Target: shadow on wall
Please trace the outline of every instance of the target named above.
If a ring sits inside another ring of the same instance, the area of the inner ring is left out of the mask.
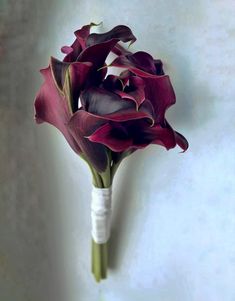
[[[208,86],[206,80],[200,83],[197,79],[197,73],[201,66],[194,66],[192,62],[188,57],[184,57],[176,52],[174,55],[174,74],[172,74],[171,79],[176,95],[176,104],[170,108],[167,112],[166,116],[168,120],[174,129],[177,126],[181,127],[176,129],[183,133],[184,129],[189,129],[193,131],[200,130],[213,116],[213,96]],[[189,141],[193,139],[193,137],[187,137]]]
[[[0,266],[0,300],[42,300],[50,296],[53,286],[57,285],[56,296],[60,294],[61,300],[65,300],[62,278],[60,287],[56,279],[57,271],[64,268],[56,266],[57,261],[55,252],[51,251],[56,249],[54,242],[54,210],[51,200],[58,200],[58,184],[56,180],[54,166],[56,159],[51,140],[41,139],[40,134],[44,130],[36,128],[33,116],[33,101],[36,92],[41,82],[41,77],[38,71],[42,63],[47,61],[51,41],[39,43],[43,41],[52,21],[48,1],[33,2],[29,0],[24,0],[16,2],[9,0],[4,7],[4,17],[1,21],[0,32],[3,42],[0,49],[1,69],[1,75],[0,88],[1,92],[0,115],[0,135],[3,146],[0,150],[0,181],[1,185],[0,196],[0,205],[2,216],[0,223],[0,254],[7,254],[7,264],[3,273]]]

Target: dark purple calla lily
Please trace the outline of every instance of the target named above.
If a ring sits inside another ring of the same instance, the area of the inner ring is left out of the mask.
[[[146,97],[150,100],[153,106],[156,113],[156,123],[164,124],[165,117],[165,113],[168,108],[176,102],[176,99],[174,91],[170,81],[169,76],[165,75],[153,78],[152,77],[148,78],[144,78],[145,86],[145,93]]]
[[[67,126],[68,122],[71,118],[71,114],[68,108],[68,103],[64,96],[61,95],[56,86],[54,80],[52,76],[51,68],[49,67],[41,70],[41,72],[45,80],[45,81],[36,97],[35,104],[35,118],[37,123],[47,122],[53,125],[61,131],[74,151],[79,154],[81,150],[79,146],[74,139],[70,133]]]
[[[118,90],[114,90],[116,94],[125,99],[129,99],[133,100],[136,104],[137,111],[139,107],[146,99],[145,92],[145,83],[143,79],[139,77],[135,76],[130,76],[129,79],[129,84],[126,88],[123,83],[123,91]]]
[[[92,23],[83,27],[75,32],[76,39],[71,46],[65,46],[61,49],[65,56],[63,62],[52,57],[48,68],[41,70],[45,80],[35,100],[35,118],[38,123],[45,121],[57,127],[63,134],[75,152],[79,154],[88,161],[99,172],[103,172],[107,169],[109,160],[108,154],[109,150],[118,154],[116,158],[121,158],[123,153],[129,153],[152,144],[158,144],[170,149],[178,145],[185,151],[188,146],[186,139],[180,134],[172,129],[165,118],[165,113],[168,108],[175,103],[175,95],[169,77],[164,74],[162,62],[153,58],[150,54],[140,51],[133,54],[117,43],[122,42],[134,43],[136,39],[131,30],[126,26],[120,25],[105,33],[90,33],[90,29],[98,24]],[[124,68],[120,75],[105,75],[109,66]],[[107,56],[112,51],[118,56],[108,67],[105,63]]]
[[[175,135],[174,131],[170,128],[162,128],[160,125],[152,127],[146,122],[127,122],[111,124],[112,123],[107,123],[96,130],[93,134],[88,137],[90,141],[101,143],[105,145],[115,152],[132,151],[136,149],[144,148],[150,144],[157,144],[163,146],[167,149],[170,149],[176,146],[176,142]]]
[[[63,46],[61,49],[62,52],[66,55],[64,59],[65,62],[72,62],[76,61],[79,55],[86,47],[86,40],[90,33],[90,29],[94,26],[98,26],[100,24],[90,23],[89,25],[85,25],[80,29],[74,32],[76,38],[72,45],[70,46]]]
[[[89,74],[92,70],[93,64],[90,62],[74,62],[70,64],[68,63],[62,62],[54,58],[51,58],[50,66],[52,74],[55,84],[60,92],[61,95],[64,95],[68,103],[68,107],[71,113],[75,112],[78,108],[78,100],[81,90],[83,90],[87,81]],[[47,97],[50,99],[50,96]]]
[[[86,135],[88,135],[104,124],[104,120],[96,117],[83,110],[78,110],[72,117],[69,122],[68,127],[67,127],[71,135],[79,146],[82,152],[83,156],[88,159],[91,165],[95,167],[95,169],[102,172],[106,170],[108,162],[107,153],[106,147],[99,143],[94,143],[88,140]]]
[[[158,125],[151,126],[151,124],[145,120],[134,120],[136,121],[116,122],[108,122],[101,126],[88,137],[90,141],[100,143],[105,145],[113,151],[116,152],[130,151],[132,152],[137,149],[143,148],[151,144],[157,144],[163,146],[168,150],[175,147],[178,144],[185,151],[189,145],[183,136],[176,132],[166,123],[165,127]]]
[[[126,99],[128,100],[122,100],[122,98],[114,93],[108,91],[102,88],[91,88],[84,91],[81,95],[81,100],[82,106],[84,110],[99,117],[99,118],[114,121],[118,121],[120,122],[145,118],[150,120],[150,124],[154,122],[154,111],[151,102],[146,100],[139,108],[137,111],[135,104],[132,100]]]
[[[141,51],[140,51],[133,54],[129,53],[125,55],[120,55],[108,66],[113,67],[126,68],[135,74],[139,76],[146,77],[154,77],[156,74],[156,69],[153,57],[149,54],[145,52]]]
[[[122,25],[120,25],[113,28],[113,29],[105,33],[101,34],[94,33],[89,35],[87,38],[86,43],[87,47],[105,42],[112,39],[118,39],[119,41],[126,42],[134,43],[136,41],[136,37],[133,34],[129,27]]]

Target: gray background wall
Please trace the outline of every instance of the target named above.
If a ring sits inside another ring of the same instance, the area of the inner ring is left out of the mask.
[[[235,158],[234,120],[235,112],[234,100],[235,92],[234,78],[235,66],[235,2],[231,0],[175,1],[171,0],[119,1],[32,0],[0,1],[0,58],[1,62],[0,145],[0,301],[7,301],[102,301],[136,301],[140,300],[163,301],[235,301],[235,295]],[[89,215],[91,180],[87,167],[70,149],[61,135],[49,125],[36,126],[32,120],[34,96],[42,81],[37,69],[47,65],[50,54],[61,59],[60,47],[73,41],[73,31],[91,21],[98,22],[102,20],[104,32],[119,24],[128,24],[139,40],[133,45],[133,51],[144,50],[163,60],[166,71],[171,77],[177,96],[177,104],[168,111],[167,116],[172,125],[186,136],[190,143],[190,149],[183,156],[177,149],[167,152],[162,148],[152,146],[135,154],[123,163],[116,177],[114,191],[113,232],[111,247],[109,279],[97,285],[90,274],[90,230]]]

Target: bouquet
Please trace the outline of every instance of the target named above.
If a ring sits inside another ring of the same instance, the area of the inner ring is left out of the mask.
[[[93,176],[93,185],[91,203],[92,263],[92,271],[96,280],[99,281],[107,277],[108,255],[108,243],[110,236],[111,214],[111,193],[114,176],[122,160],[136,151],[144,148],[151,144],[163,146],[168,150],[178,145],[184,152],[188,147],[187,140],[172,128],[165,117],[165,111],[176,102],[175,94],[168,75],[164,74],[162,61],[143,51],[131,52],[119,43],[129,42],[129,46],[137,40],[128,26],[120,25],[105,33],[90,33],[91,28],[99,24],[92,23],[83,27],[75,32],[76,39],[71,46],[65,46],[60,49],[65,54],[63,62],[51,56],[49,66],[40,71],[45,79],[35,99],[35,118],[37,123],[48,122],[57,128],[64,136],[75,153],[87,162]],[[109,67],[118,67],[121,72],[116,75],[108,73]],[[108,66],[106,62],[107,56],[112,52],[116,57]]]

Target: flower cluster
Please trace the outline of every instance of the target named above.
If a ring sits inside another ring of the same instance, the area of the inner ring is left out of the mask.
[[[176,102],[175,94],[168,75],[164,74],[162,62],[153,58],[150,54],[142,51],[132,53],[121,46],[119,42],[128,42],[133,43],[136,39],[131,30],[126,26],[120,25],[103,34],[90,33],[91,27],[97,25],[92,23],[83,27],[75,32],[76,39],[71,46],[65,46],[61,49],[65,56],[62,62],[52,57],[49,66],[41,71],[44,78],[44,82],[35,100],[35,118],[38,123],[47,122],[58,128],[63,134],[74,151],[84,158],[99,172],[105,172],[109,163],[110,153],[113,161],[118,160],[125,154],[129,154],[150,144],[157,144],[169,149],[174,148],[177,144],[185,151],[188,146],[187,140],[170,126],[165,117],[166,110]],[[123,71],[118,75],[107,74],[108,67],[117,67]],[[105,62],[110,52],[115,53],[116,57],[109,66]]]

